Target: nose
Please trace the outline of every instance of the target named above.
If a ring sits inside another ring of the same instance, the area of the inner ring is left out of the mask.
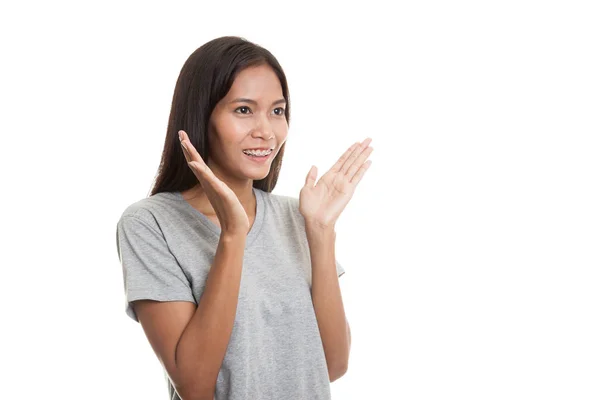
[[[268,140],[274,137],[274,132],[268,117],[264,116],[256,119],[256,125],[252,132],[252,137],[261,137],[266,140]]]

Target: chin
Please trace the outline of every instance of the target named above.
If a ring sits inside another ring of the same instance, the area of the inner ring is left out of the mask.
[[[241,164],[239,164],[240,170],[241,175],[253,180],[261,180],[267,177],[270,172],[272,166],[273,160],[276,154],[272,154],[269,160],[265,160],[264,162],[256,163],[248,160],[244,154],[243,158],[244,158]]]
[[[265,169],[265,172],[263,173],[259,173],[256,171],[246,173],[245,175],[249,178],[253,180],[261,180],[267,177],[270,171],[270,169]]]

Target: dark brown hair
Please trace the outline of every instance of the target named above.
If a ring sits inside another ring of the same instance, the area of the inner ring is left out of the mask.
[[[187,133],[191,142],[206,163],[208,159],[209,150],[208,135],[209,119],[217,103],[227,95],[237,75],[245,68],[269,64],[277,76],[281,84],[283,96],[287,103],[285,115],[288,126],[290,121],[290,101],[286,77],[278,61],[268,50],[241,37],[225,36],[207,42],[192,53],[183,65],[175,87],[162,156],[157,175],[150,196],[161,192],[182,191],[189,189],[198,184],[198,180],[188,165],[181,148],[178,137],[178,131],[183,130]],[[272,162],[270,171],[264,179],[254,181],[252,186],[270,193],[275,187],[281,167],[285,146],[285,142]]]

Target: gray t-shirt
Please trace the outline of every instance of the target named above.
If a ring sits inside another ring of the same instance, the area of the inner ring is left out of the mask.
[[[215,399],[278,399],[330,399],[330,385],[325,357],[311,296],[311,269],[310,256],[303,218],[299,211],[297,198],[272,194],[253,187],[257,202],[256,217],[246,240],[237,309],[231,337],[217,380]],[[214,259],[221,229],[182,198],[181,192],[162,192],[136,202],[126,208],[117,224],[117,248],[123,272],[126,314],[139,323],[130,302],[142,299],[162,301],[188,301],[197,304],[203,292],[209,271]],[[170,399],[180,400],[165,372]],[[336,259],[338,277],[345,272]]]

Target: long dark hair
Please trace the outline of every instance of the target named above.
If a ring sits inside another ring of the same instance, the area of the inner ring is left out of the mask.
[[[283,70],[276,58],[266,49],[241,37],[225,36],[207,42],[192,53],[183,65],[175,87],[163,151],[157,175],[150,196],[161,192],[182,191],[189,189],[198,184],[198,180],[188,165],[181,149],[178,137],[178,131],[183,130],[188,134],[190,141],[206,163],[209,155],[208,131],[209,119],[217,103],[227,95],[237,75],[245,68],[263,65],[268,65],[273,69],[281,84],[283,96],[286,100],[285,115],[288,126],[290,122],[290,102],[287,81]],[[272,162],[270,171],[264,179],[254,181],[252,186],[270,193],[275,187],[281,167],[285,146],[285,142]]]

